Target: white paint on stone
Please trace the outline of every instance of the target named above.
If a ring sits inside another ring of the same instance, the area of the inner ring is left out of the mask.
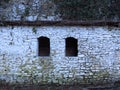
[[[25,64],[24,69],[29,69],[36,74],[41,76],[41,73],[36,71],[42,69],[42,66],[39,65],[39,60],[42,60],[38,58],[40,58],[47,59],[51,57],[54,68],[52,73],[50,72],[49,74],[55,74],[53,75],[57,77],[60,76],[60,78],[63,73],[64,77],[80,76],[80,77],[84,75],[93,75],[93,72],[96,72],[102,70],[106,70],[113,75],[113,78],[119,78],[119,74],[120,70],[115,67],[120,67],[120,54],[119,56],[120,50],[120,31],[119,29],[115,30],[114,29],[110,30],[109,31],[107,27],[84,27],[76,26],[78,27],[69,26],[71,27],[66,26],[60,27],[62,26],[53,26],[35,27],[37,33],[33,32],[33,28],[32,26],[26,27],[28,26],[15,26],[13,27],[0,27],[0,74],[10,74],[21,75],[19,74],[25,75],[29,75],[25,72],[19,67]],[[78,56],[76,57],[66,57],[65,54],[65,38],[67,38],[68,37],[73,37],[77,39],[78,39]],[[37,38],[42,37],[40,36],[48,37],[50,40],[50,56],[48,57],[39,57],[38,54],[38,45]],[[116,69],[119,72],[114,73]],[[31,70],[34,69],[36,70]]]

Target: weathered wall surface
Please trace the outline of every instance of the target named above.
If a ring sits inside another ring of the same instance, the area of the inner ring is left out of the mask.
[[[28,27],[17,26],[11,27],[12,26],[8,27],[0,27],[0,77],[3,81],[4,79],[8,82],[27,82],[36,83],[40,82],[45,83],[50,83],[50,82],[63,84],[68,83],[72,83],[76,82],[81,83],[103,83],[120,80],[120,32],[119,28],[110,28],[110,29],[106,27],[78,27],[80,26],[75,27],[71,26],[71,27],[64,26],[64,27],[57,26],[35,27],[30,26]],[[78,39],[78,56],[76,57],[66,57],[65,54],[65,38],[67,38],[68,37],[73,37],[77,39]],[[50,56],[46,57],[42,57],[38,56],[38,43],[37,38],[42,37],[40,36],[44,36],[49,38],[50,40]]]

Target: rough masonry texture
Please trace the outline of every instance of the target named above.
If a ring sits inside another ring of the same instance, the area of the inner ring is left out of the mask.
[[[99,83],[97,84],[102,83],[102,84],[107,83],[118,81],[120,80],[120,28],[116,27],[98,26],[86,26],[88,27],[82,26],[21,26],[23,25],[19,26],[15,25],[17,26],[1,26],[0,29],[0,79],[2,80],[6,80],[7,82],[14,83],[18,82],[21,83],[44,83],[42,84],[51,83],[67,84],[78,83],[84,84],[95,83],[93,84]],[[78,56],[65,56],[65,39],[68,37],[72,37],[78,40]],[[46,37],[50,39],[50,56],[38,56],[38,38],[40,37]]]

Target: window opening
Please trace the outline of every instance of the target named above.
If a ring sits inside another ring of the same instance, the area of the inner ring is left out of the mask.
[[[50,54],[50,42],[49,38],[45,37],[41,37],[39,38],[38,39],[38,55],[41,56],[49,56]]]
[[[66,53],[66,56],[77,56],[78,54],[78,48],[77,50],[78,47],[77,42],[78,44],[78,40],[72,37],[68,37],[70,38],[66,38],[66,45],[65,43],[66,47],[66,51],[65,49]]]

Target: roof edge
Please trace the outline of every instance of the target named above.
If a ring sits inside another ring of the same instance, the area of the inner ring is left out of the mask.
[[[109,26],[116,27],[120,27],[120,21],[0,21],[0,26]]]

